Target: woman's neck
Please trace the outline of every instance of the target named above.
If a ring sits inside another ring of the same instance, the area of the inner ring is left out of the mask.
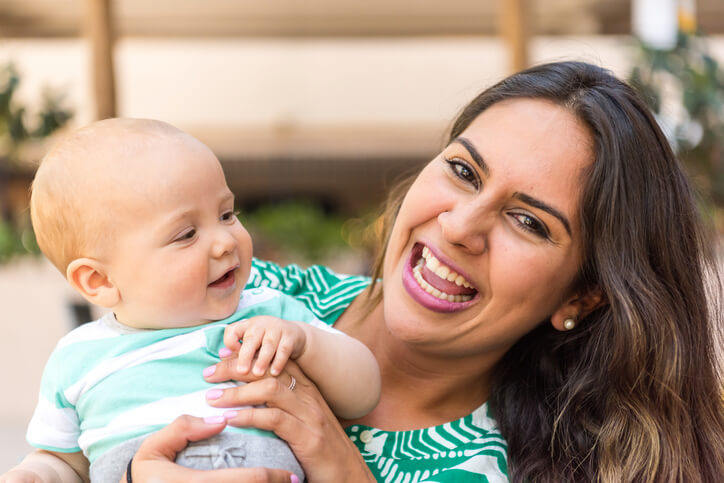
[[[376,356],[382,376],[382,393],[379,404],[369,415],[349,423],[359,423],[385,430],[407,430],[439,425],[468,415],[487,400],[489,391],[489,378],[492,364],[486,364],[483,356],[471,360],[448,357],[421,350],[413,345],[397,339],[391,335],[385,323],[382,303],[369,312],[365,310],[363,302],[358,297],[334,326],[360,340],[368,346]]]

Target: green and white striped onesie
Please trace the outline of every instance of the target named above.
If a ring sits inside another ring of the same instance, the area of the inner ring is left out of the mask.
[[[362,454],[365,461],[378,481],[387,483],[450,482],[507,482],[507,445],[499,431],[486,403],[464,418],[438,426],[408,431],[385,431],[361,425],[354,425],[346,428],[346,432]],[[371,279],[364,277],[339,275],[322,266],[313,266],[304,270],[293,264],[283,268],[272,263],[254,260],[248,286],[256,287],[265,286],[277,289],[301,301],[323,322],[332,325],[353,300],[369,285]]]
[[[223,331],[229,323],[259,315],[267,315],[309,323],[328,331],[330,327],[319,321],[303,304],[277,290],[261,287],[243,290],[237,311],[230,318],[195,327],[153,330],[132,329],[117,322],[112,313],[73,330],[59,341],[46,365],[41,383],[39,402],[27,430],[27,440],[35,447],[58,452],[83,452],[91,463],[111,448],[137,437],[146,435],[166,425],[183,413],[203,417],[223,414],[228,409],[211,407],[206,403],[205,392],[213,387],[231,387],[235,383],[209,384],[202,378],[203,369],[219,361],[218,351],[223,347]],[[250,428],[228,428],[224,431],[242,432],[276,438],[273,433]]]

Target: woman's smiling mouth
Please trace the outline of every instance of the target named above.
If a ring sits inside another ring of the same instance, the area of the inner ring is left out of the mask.
[[[439,312],[451,312],[465,309],[475,300],[478,292],[464,276],[458,273],[453,269],[440,261],[429,248],[418,243],[413,247],[410,257],[403,270],[403,285],[411,297],[428,309]]]

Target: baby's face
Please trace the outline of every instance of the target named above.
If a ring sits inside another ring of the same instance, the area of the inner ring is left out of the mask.
[[[226,183],[221,166],[211,151],[199,144],[169,142],[152,147],[128,162],[129,182],[118,184],[118,192],[112,194],[118,208],[113,208],[115,242],[109,251],[106,263],[112,282],[119,288],[121,301],[114,311],[120,322],[137,328],[165,328],[194,326],[230,316],[238,305],[240,293],[249,277],[252,253],[252,239],[234,214],[234,198]]]

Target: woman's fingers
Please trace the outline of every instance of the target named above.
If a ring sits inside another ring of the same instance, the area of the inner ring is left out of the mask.
[[[223,418],[211,418],[203,419],[186,415],[179,417],[170,424],[147,437],[136,454],[144,458],[174,460],[177,453],[185,448],[189,442],[205,439],[221,432],[227,424]]]
[[[249,382],[244,385],[227,388],[220,390],[216,388],[211,390],[207,394],[207,401],[210,405],[221,408],[225,407],[246,406],[265,404],[275,406],[283,396],[290,397],[291,375],[284,373],[277,377],[268,377],[254,381]],[[300,383],[299,380],[295,380],[295,387],[299,387]]]
[[[232,483],[256,482],[281,483],[299,481],[289,472],[284,470],[260,468],[244,468],[200,471],[183,467],[174,463],[176,454],[187,446],[189,442],[205,439],[218,433],[226,426],[225,420],[215,418],[203,419],[190,416],[181,416],[164,428],[148,437],[134,456],[131,467],[132,478],[138,481],[162,481],[171,483],[192,481],[203,483],[209,482]],[[127,481],[125,474],[121,482]]]

